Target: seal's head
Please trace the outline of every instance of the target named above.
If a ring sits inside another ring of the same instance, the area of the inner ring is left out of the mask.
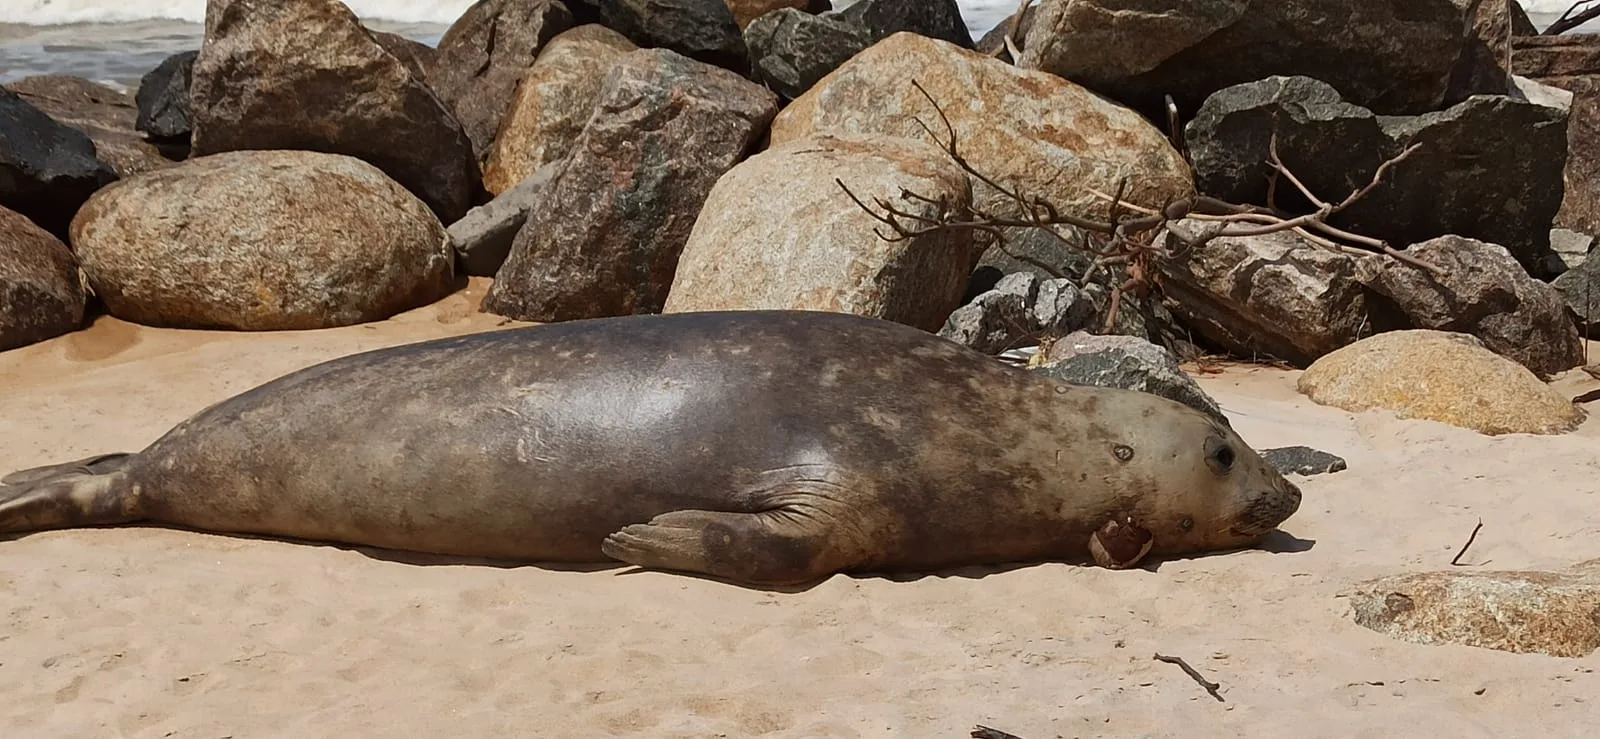
[[[1117,468],[1118,489],[1133,491],[1108,512],[1108,519],[1143,529],[1151,535],[1150,554],[1176,554],[1252,547],[1298,510],[1302,492],[1267,462],[1232,429],[1211,416],[1164,398],[1141,392],[1125,392],[1103,397],[1100,403],[1121,406],[1113,416],[1140,420],[1104,430],[1106,459]]]

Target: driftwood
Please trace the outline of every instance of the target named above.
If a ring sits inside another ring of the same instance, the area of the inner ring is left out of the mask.
[[[879,238],[897,242],[941,231],[969,229],[1012,257],[1035,266],[1056,277],[1086,283],[1098,273],[1114,267],[1123,269],[1125,279],[1112,286],[1104,330],[1111,331],[1124,293],[1144,296],[1157,286],[1157,262],[1177,256],[1167,244],[1176,242],[1179,250],[1193,249],[1217,237],[1255,236],[1290,230],[1315,246],[1348,253],[1382,253],[1413,266],[1439,274],[1438,267],[1402,253],[1381,240],[1346,231],[1328,224],[1326,220],[1373,192],[1393,166],[1410,156],[1420,145],[1413,145],[1379,165],[1368,184],[1333,204],[1318,197],[1280,160],[1275,131],[1271,138],[1268,162],[1271,166],[1267,206],[1240,205],[1205,196],[1175,199],[1156,209],[1124,201],[1128,180],[1123,177],[1113,195],[1089,188],[1088,193],[1107,202],[1104,219],[1061,212],[1044,198],[1001,184],[976,168],[962,155],[954,126],[937,101],[914,78],[910,83],[929,101],[942,123],[943,137],[919,117],[918,124],[969,177],[998,192],[1017,214],[1004,216],[974,204],[958,208],[942,197],[935,200],[902,187],[901,200],[932,206],[933,215],[916,213],[876,197],[870,207],[841,180],[835,180],[852,201],[889,230],[874,229]],[[1071,248],[1092,254],[1094,259],[1083,275],[1069,276],[1049,265],[1009,251],[1004,234],[1006,228],[1039,229]],[[1316,208],[1313,212],[1295,215],[1278,208],[1275,195],[1281,181],[1287,181]],[[1171,222],[1185,219],[1205,223],[1199,234],[1186,238],[1168,229]],[[1072,227],[1072,232],[1062,233],[1059,226]]]
[[[1541,35],[1557,35],[1579,27],[1590,21],[1600,17],[1600,0],[1579,0],[1574,3],[1555,21],[1543,31]]]

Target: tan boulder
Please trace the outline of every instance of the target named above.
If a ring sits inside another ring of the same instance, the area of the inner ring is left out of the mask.
[[[315,329],[376,320],[436,301],[452,291],[453,254],[443,226],[422,201],[372,165],[344,155],[268,149],[212,155],[125,179],[96,193],[74,218],[70,235],[92,288],[114,316],[149,325],[250,330]]]
[[[77,260],[65,244],[24,216],[8,209],[0,208],[0,351],[35,343],[74,330],[84,318],[86,295],[79,277]]]
[[[955,208],[965,207],[972,197],[966,175],[937,147],[912,140],[883,136],[849,137],[820,136],[787,142],[745,160],[719,179],[703,207],[681,255],[664,312],[771,309],[827,310],[884,318],[936,332],[961,302],[975,253],[971,231],[947,231],[895,242],[883,240],[873,230],[883,226],[849,199],[835,178],[866,202],[880,197],[903,209],[932,216],[935,206],[902,197],[902,188],[945,201]]]
[[[1518,653],[1539,653],[1557,657],[1582,658],[1600,648],[1600,560],[1591,560],[1566,571],[1435,571],[1388,577],[1361,583],[1348,592],[1351,619],[1363,627],[1407,642],[1430,645],[1464,645]]]
[[[1298,389],[1316,402],[1354,412],[1380,409],[1392,411],[1402,418],[1433,420],[1493,435],[1513,433],[1546,434],[1564,433],[1575,428],[1585,419],[1585,412],[1521,365],[1487,349],[1481,341],[1471,335],[1430,330],[1405,330],[1378,334],[1326,354],[1311,364],[1299,379]]]
[[[982,173],[1008,188],[1020,188],[1027,197],[1042,197],[1063,211],[1104,214],[1108,204],[1087,191],[1091,188],[1112,193],[1121,178],[1128,177],[1127,200],[1156,208],[1170,199],[1194,194],[1191,169],[1158,128],[1136,113],[1055,75],[1022,69],[944,41],[904,32],[892,35],[851,58],[786,107],[773,122],[771,140],[774,145],[818,134],[881,134],[930,141],[925,124],[943,140],[946,133],[934,107],[911,83],[916,80],[944,110],[956,132],[961,155]],[[1013,212],[992,188],[976,183],[974,195],[982,208],[1003,213]]]
[[[608,71],[624,55],[639,48],[621,34],[602,25],[588,24],[561,33],[552,38],[532,66],[525,72],[492,145],[484,171],[484,188],[497,196],[511,189],[545,165],[565,157],[588,121]]]

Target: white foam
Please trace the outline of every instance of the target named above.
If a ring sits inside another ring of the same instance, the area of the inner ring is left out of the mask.
[[[159,19],[203,23],[206,0],[0,0],[0,23],[42,26],[82,23],[118,23]],[[345,4],[362,19],[404,23],[424,23],[451,24],[472,4],[474,0],[345,0]]]

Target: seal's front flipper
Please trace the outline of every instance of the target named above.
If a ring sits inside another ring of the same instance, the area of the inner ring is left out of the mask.
[[[766,585],[793,585],[813,582],[857,563],[852,553],[858,548],[847,546],[841,531],[827,529],[824,519],[817,519],[808,512],[786,506],[756,513],[738,513],[690,510],[670,512],[656,517],[647,524],[629,525],[607,537],[601,545],[604,555],[640,567],[695,572],[744,583]]]
[[[119,454],[97,456],[78,461],[23,470],[0,479],[0,534],[123,523],[139,520],[137,487],[129,483],[122,469],[132,455]]]

